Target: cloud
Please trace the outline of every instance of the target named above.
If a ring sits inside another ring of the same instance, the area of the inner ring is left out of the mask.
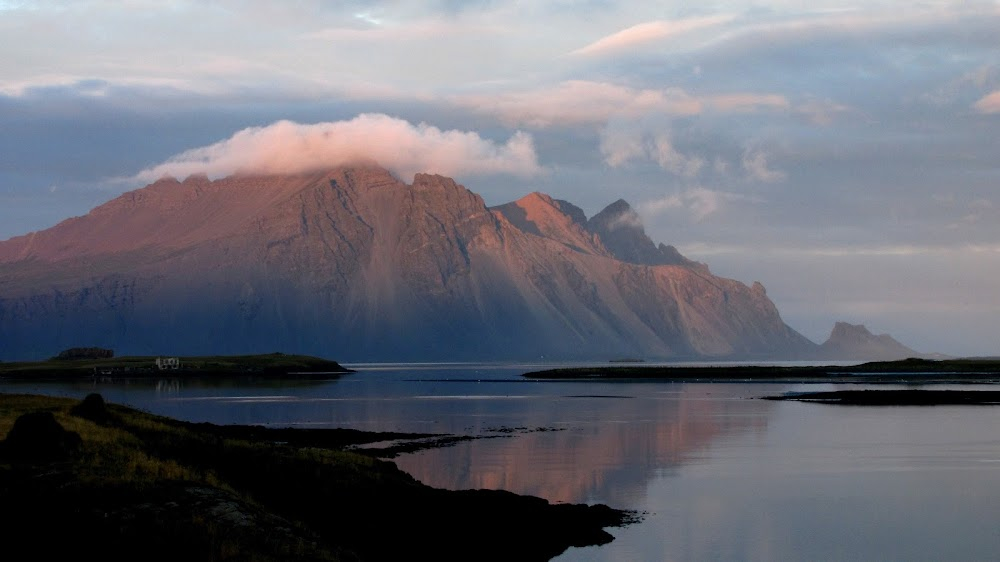
[[[673,209],[685,209],[696,222],[701,220],[717,212],[728,202],[748,199],[747,197],[739,194],[713,190],[702,187],[697,187],[666,196],[662,198],[645,202],[639,205],[639,211],[643,214],[649,216],[657,216]]]
[[[688,156],[676,151],[668,135],[658,135],[653,138],[650,148],[650,156],[664,169],[676,175],[687,177],[695,177],[706,163],[703,158],[695,156]]]
[[[777,109],[781,110],[788,109],[791,105],[785,96],[774,94],[735,93],[731,94],[723,94],[706,97],[706,102],[712,109],[722,112],[750,112],[762,109]]]
[[[641,23],[609,35],[572,52],[573,55],[596,56],[612,53],[697,30],[723,24],[733,20],[733,15],[721,15],[673,20],[660,20]]]
[[[975,109],[981,113],[991,114],[996,113],[1000,113],[1000,90],[996,90],[977,101],[974,105]]]
[[[601,131],[600,150],[604,158],[605,163],[612,167],[620,167],[634,160],[648,159],[654,161],[663,169],[676,175],[691,178],[697,176],[706,163],[704,158],[683,154],[675,148],[668,131],[646,132],[626,126],[610,126]]]
[[[643,226],[641,218],[637,212],[631,208],[626,212],[622,213],[615,217],[608,223],[607,227],[612,231],[623,227],[638,228],[642,230]]]
[[[792,105],[783,95],[740,92],[695,96],[680,88],[642,89],[605,82],[570,80],[550,86],[527,91],[451,96],[448,101],[480,113],[494,115],[507,124],[539,128],[561,125],[602,124],[613,118],[637,118],[649,115],[692,116],[712,111],[720,113],[750,113],[762,110],[788,110]]]
[[[417,125],[382,114],[362,114],[348,121],[301,124],[289,121],[279,121],[266,126],[243,129],[225,140],[178,154],[163,163],[140,172],[135,179],[149,182],[166,175],[182,177],[195,173],[205,173],[215,178],[236,173],[298,173],[356,163],[373,161],[403,177],[409,177],[418,172],[438,173],[453,176],[490,174],[537,175],[543,170],[538,164],[532,136],[518,131],[503,145],[480,137],[477,133],[454,130],[444,131],[424,123]]]
[[[763,151],[755,149],[748,149],[743,154],[741,163],[743,168],[752,179],[767,183],[773,183],[783,181],[788,176],[785,172],[778,170],[770,169],[767,160],[767,156]]]
[[[784,245],[772,245],[763,250],[758,245],[738,243],[727,244],[694,242],[687,245],[685,250],[700,256],[731,255],[749,255],[765,253],[769,255],[797,258],[820,257],[907,257],[922,256],[951,257],[961,255],[972,257],[979,257],[1000,254],[1000,244],[958,244],[954,245],[942,244],[920,245],[905,244],[891,245],[824,245],[820,246],[788,244]]]
[[[457,96],[450,98],[453,103],[483,113],[495,115],[506,123],[541,128],[549,126],[604,123],[613,116],[634,117],[649,114],[694,115],[704,111],[703,103],[682,90],[673,88],[663,89],[638,89],[602,82],[571,80],[548,87],[529,91],[476,95]]]

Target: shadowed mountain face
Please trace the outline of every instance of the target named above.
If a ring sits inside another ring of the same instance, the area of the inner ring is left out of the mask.
[[[638,215],[625,200],[619,199],[590,219],[587,224],[587,229],[599,236],[614,256],[623,261],[630,263],[653,265],[674,265],[697,266],[702,264],[689,260],[680,254],[675,247],[662,244],[656,245],[646,234]]]
[[[896,360],[900,359],[924,357],[925,355],[906,346],[897,341],[888,334],[874,335],[863,325],[855,325],[837,321],[827,341],[820,346],[818,357],[825,359],[834,359],[847,360],[851,359],[870,360]]]
[[[293,176],[234,176],[214,181],[195,175],[182,182],[167,177],[44,231],[0,242],[0,360],[49,357],[62,348],[93,345],[114,349],[117,354],[203,354],[283,351],[335,357],[343,361],[484,359],[797,357],[811,354],[818,347],[784,324],[762,287],[712,276],[704,266],[687,260],[667,246],[654,247],[639,224],[619,218],[635,212],[621,201],[587,222],[582,210],[538,193],[493,210],[486,207],[480,197],[446,177],[418,174],[409,186],[378,167],[357,167]]]

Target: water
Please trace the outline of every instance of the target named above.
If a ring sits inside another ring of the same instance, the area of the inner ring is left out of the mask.
[[[394,462],[426,484],[450,489],[496,488],[540,496],[554,502],[600,503],[647,512],[642,523],[611,531],[617,540],[602,547],[570,548],[558,561],[687,560],[987,560],[1000,551],[1000,408],[987,406],[895,407],[869,408],[757,400],[761,396],[789,391],[830,390],[830,385],[630,383],[604,381],[546,382],[521,380],[520,373],[547,366],[450,364],[442,365],[357,365],[360,372],[329,381],[212,383],[172,380],[124,384],[0,383],[1,392],[30,392],[81,397],[96,390],[110,401],[132,405],[151,412],[193,421],[479,435],[482,439],[401,456]]]

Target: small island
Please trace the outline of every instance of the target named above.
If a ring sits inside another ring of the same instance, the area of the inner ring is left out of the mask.
[[[431,559],[436,560],[548,560],[571,546],[600,545],[614,539],[604,528],[630,524],[638,516],[602,505],[552,504],[539,498],[492,490],[446,491],[425,486],[380,457],[380,448],[349,449],[353,445],[427,437],[342,430],[273,429],[255,426],[223,426],[179,421],[104,402],[97,393],[80,400],[30,395],[0,394],[0,481],[0,527],[4,529],[3,559],[198,560],[310,561]]]
[[[851,366],[749,365],[692,366],[680,365],[646,365],[638,366],[624,365],[564,368],[523,373],[524,378],[539,380],[584,380],[714,382],[862,383],[914,383],[991,384],[1000,383],[1000,359],[991,358],[948,359],[940,360],[910,358],[897,361],[869,362]]]
[[[220,378],[231,377],[262,377],[329,378],[352,372],[335,361],[311,356],[278,353],[247,355],[176,357],[164,356],[136,356],[114,357],[112,351],[95,348],[72,348],[46,361],[16,362],[0,363],[0,379],[64,380],[69,379],[113,379],[162,377],[166,376],[179,378],[190,377]]]

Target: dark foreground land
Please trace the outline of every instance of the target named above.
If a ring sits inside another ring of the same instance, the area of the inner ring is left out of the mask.
[[[871,406],[921,406],[944,405],[1000,405],[1000,391],[928,390],[843,390],[841,391],[791,393],[783,395],[762,397],[767,400],[797,401],[844,405]]]
[[[82,402],[63,398],[0,394],[0,479],[0,560],[74,559],[121,560],[250,560],[547,560],[571,546],[601,545],[613,539],[604,529],[633,522],[635,514],[602,506],[551,504],[542,499],[498,491],[445,491],[424,486],[369,449],[367,455],[346,450],[350,445],[423,436],[336,430],[296,430],[186,423],[110,404],[93,394]]]
[[[89,358],[67,359],[53,358],[45,361],[0,363],[0,378],[19,379],[48,379],[108,378],[183,377],[211,378],[216,377],[281,377],[291,375],[298,379],[311,376],[328,377],[353,372],[334,361],[310,356],[274,353],[273,354],[222,356],[177,357],[178,365],[161,369],[157,364],[158,357],[132,356],[113,358]]]
[[[753,381],[768,382],[873,383],[1000,383],[1000,359],[955,359],[943,360],[907,359],[898,361],[872,362],[851,366],[767,366],[745,365],[717,366],[609,366],[554,369],[525,373],[524,377],[532,379],[587,380],[603,379],[624,381],[633,380],[699,381],[706,382],[740,382]]]

